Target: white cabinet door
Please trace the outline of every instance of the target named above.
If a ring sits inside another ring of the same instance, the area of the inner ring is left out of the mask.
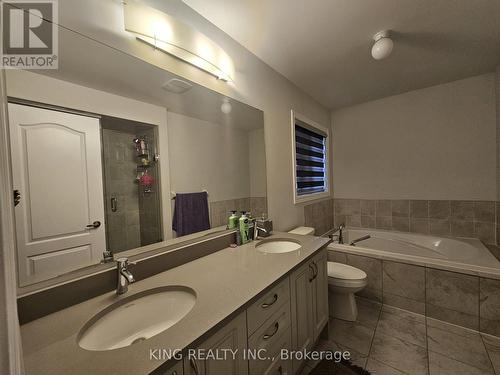
[[[221,356],[226,359],[208,359],[202,360],[187,356],[184,365],[184,373],[187,375],[248,375],[248,362],[244,357],[244,353],[247,348],[247,339],[246,312],[244,312],[228,323],[196,348],[200,354],[205,353],[209,353],[222,355],[225,351],[226,356]],[[233,358],[230,350],[235,353],[235,357]]]
[[[290,275],[291,306],[292,345],[293,351],[302,351],[311,349],[313,342],[314,331],[312,297],[312,284],[314,273],[312,262],[308,261]],[[294,359],[292,365],[294,373],[297,373],[301,366],[303,361],[296,360]]]
[[[51,278],[70,271],[99,262],[105,247],[104,214],[101,160],[100,127],[98,119],[79,115],[15,104],[8,104],[14,188],[21,192],[21,203],[15,208],[17,240],[19,281],[21,286]],[[97,221],[101,223],[100,227],[90,229],[86,226]]]
[[[328,308],[328,286],[327,263],[327,254],[326,250],[323,250],[313,258],[313,265],[315,269],[315,274],[312,285],[313,292],[312,290],[313,303],[312,301],[314,320],[314,340],[315,342],[322,330],[328,322],[329,315]]]

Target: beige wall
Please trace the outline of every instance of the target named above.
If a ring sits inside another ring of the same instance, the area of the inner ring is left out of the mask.
[[[257,129],[249,132],[249,150],[250,158],[249,162],[250,178],[250,197],[267,197],[266,187],[266,153],[264,139],[264,129]]]
[[[332,112],[333,140],[333,181],[336,198],[391,199],[496,200],[496,131],[495,74],[486,74],[479,76],[402,94],[342,109]]]
[[[220,30],[180,1],[158,1],[169,14],[198,29],[222,47],[234,60],[236,71],[233,83],[224,83],[193,67],[165,54],[160,54],[136,40],[124,31],[122,6],[120,1],[108,0],[67,0],[59,2],[59,12],[60,24],[135,56],[139,57],[167,70],[221,93],[258,108],[264,111],[267,176],[267,189],[269,204],[269,214],[274,219],[275,229],[286,230],[304,223],[304,207],[293,205],[292,160],[292,146],[290,124],[290,112],[292,108],[317,122],[326,126],[330,123],[330,115],[329,111],[299,89],[289,81],[264,63]]]
[[[250,197],[249,148],[249,132],[244,130],[200,120],[171,112],[168,112],[167,120],[168,126],[170,175],[172,192],[190,192],[208,190],[210,202]]]

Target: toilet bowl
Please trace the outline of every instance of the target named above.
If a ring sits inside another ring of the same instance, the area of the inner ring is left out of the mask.
[[[357,268],[345,264],[333,262],[327,262],[329,298],[330,314],[333,317],[349,321],[356,321],[358,313],[357,306],[354,293],[362,290],[367,284],[367,274],[363,271]]]

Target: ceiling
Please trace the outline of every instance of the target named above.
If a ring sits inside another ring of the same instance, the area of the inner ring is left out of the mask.
[[[252,0],[182,0],[257,56],[328,108],[337,108],[493,71],[500,63],[500,0]],[[383,29],[392,29],[395,47],[391,56],[385,60],[377,61],[371,58],[372,35]]]

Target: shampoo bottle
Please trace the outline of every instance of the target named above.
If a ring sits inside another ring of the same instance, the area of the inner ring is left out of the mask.
[[[250,237],[249,228],[250,226],[249,219],[247,216],[245,211],[240,212],[242,213],[241,217],[239,219],[239,230],[241,237],[241,243],[244,244],[250,241]]]

